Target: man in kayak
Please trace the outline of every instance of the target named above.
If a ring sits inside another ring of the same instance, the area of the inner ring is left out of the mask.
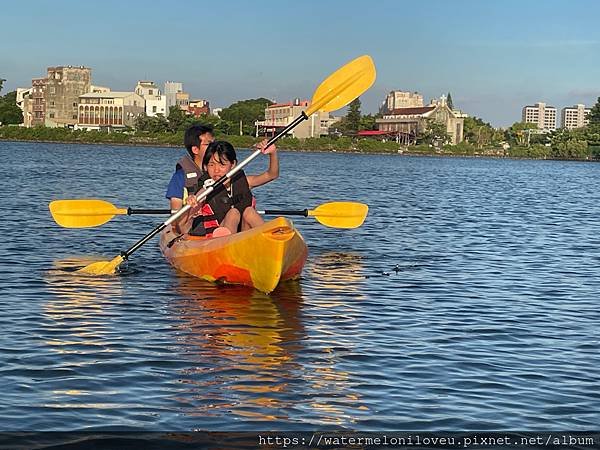
[[[171,211],[174,212],[180,209],[188,195],[197,192],[202,185],[199,185],[199,180],[203,172],[202,167],[202,162],[206,149],[210,143],[214,141],[213,127],[210,125],[193,125],[186,129],[184,136],[184,144],[189,154],[184,156],[177,162],[175,171],[171,178],[167,189],[166,196],[169,199]]]
[[[194,235],[219,237],[246,230],[261,225],[264,221],[254,208],[255,202],[250,189],[263,185],[276,179],[279,175],[279,162],[275,145],[265,147],[267,140],[260,142],[256,147],[269,156],[269,168],[264,172],[257,175],[247,175],[241,170],[210,194],[202,203],[198,203],[195,196],[188,196],[187,201],[192,207],[187,220],[192,219],[191,228],[189,234]],[[237,157],[234,147],[227,141],[214,141],[207,148],[202,163],[202,167],[205,172],[200,179],[201,184],[210,179],[216,181],[234,168],[237,163]]]

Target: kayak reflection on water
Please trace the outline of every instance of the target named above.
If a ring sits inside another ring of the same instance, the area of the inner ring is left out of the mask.
[[[182,383],[188,384],[190,397],[185,400],[196,405],[188,412],[194,415],[228,413],[264,420],[285,419],[285,409],[293,406],[293,387],[295,374],[303,369],[296,358],[302,351],[306,332],[300,319],[303,299],[298,282],[282,283],[270,296],[249,288],[238,286],[218,286],[180,274],[175,290],[179,299],[171,305],[173,313],[181,319],[180,334],[182,345],[180,349],[187,359],[191,359],[192,366],[182,372]]]

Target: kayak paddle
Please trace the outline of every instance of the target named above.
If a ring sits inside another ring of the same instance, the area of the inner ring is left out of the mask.
[[[328,112],[342,108],[365,92],[374,83],[376,76],[376,72],[374,64],[370,56],[364,55],[348,63],[336,71],[321,83],[313,95],[311,103],[307,110],[302,112],[299,116],[269,140],[264,148],[266,148],[274,143],[303,121],[308,119],[312,114],[318,111]],[[119,265],[129,258],[129,256],[169,225],[177,220],[190,209],[191,205],[185,205],[127,250],[122,252],[110,261],[101,261],[93,263],[78,271],[96,275],[111,274],[115,273]],[[209,194],[229,180],[262,152],[259,148],[248,157],[211,185],[205,187],[196,197],[199,202],[205,199]]]
[[[272,210],[258,211],[259,214],[274,215],[295,215],[307,217],[313,217],[320,223],[326,226],[336,228],[356,228],[362,225],[368,212],[368,205],[355,202],[328,202],[320,205],[313,210],[305,209],[301,211],[279,210]]]
[[[78,199],[74,200],[56,200],[51,202],[49,206],[53,218],[58,225],[67,228],[83,228],[100,226],[109,221],[117,215],[164,215],[171,214],[170,209],[145,209],[119,208],[107,201],[95,199]],[[355,202],[328,202],[320,205],[312,210],[307,209],[301,210],[270,210],[258,211],[259,214],[269,215],[314,217],[320,223],[326,226],[336,228],[356,228],[362,225],[368,212],[368,205]]]
[[[118,208],[113,204],[103,200],[93,199],[78,199],[74,200],[57,200],[53,201],[48,205],[52,216],[56,223],[61,226],[67,228],[79,228],[94,227],[102,225],[109,221],[116,215],[153,214],[169,214],[172,212],[168,209],[140,209],[136,210],[129,208]]]

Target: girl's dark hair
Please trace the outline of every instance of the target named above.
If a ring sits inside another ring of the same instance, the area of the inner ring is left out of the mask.
[[[233,146],[229,142],[225,141],[214,141],[208,145],[203,158],[202,165],[205,171],[210,160],[215,153],[216,153],[218,161],[222,163],[226,162],[230,162],[232,163],[237,162],[237,158],[235,150]]]

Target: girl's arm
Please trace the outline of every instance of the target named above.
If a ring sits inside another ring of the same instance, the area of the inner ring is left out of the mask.
[[[261,149],[262,152],[269,155],[269,167],[266,171],[258,175],[247,175],[249,187],[252,188],[263,185],[278,178],[279,174],[279,164],[276,146],[274,144],[265,149],[264,146],[268,141],[264,140],[256,146]]]

